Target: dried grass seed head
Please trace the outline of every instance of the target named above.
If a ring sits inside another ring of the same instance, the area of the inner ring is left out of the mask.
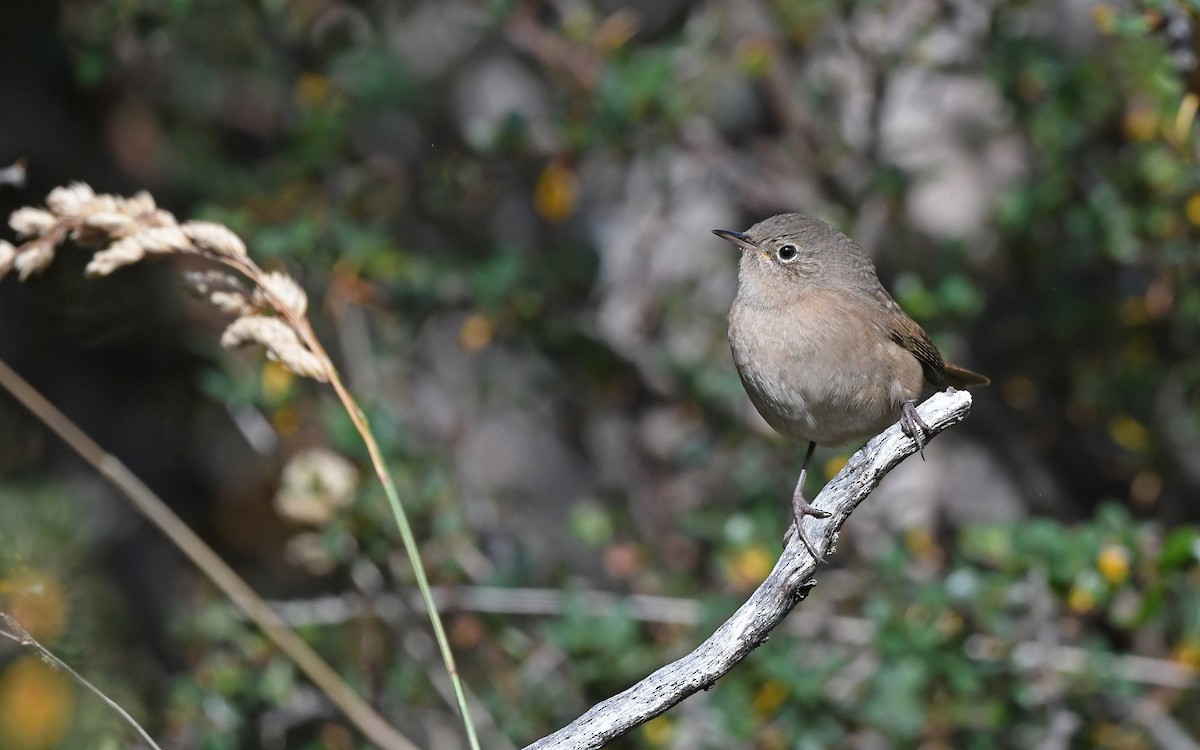
[[[205,299],[224,313],[239,316],[251,314],[256,310],[250,301],[250,293],[246,286],[230,274],[216,270],[206,270],[204,271],[188,271],[183,274],[185,284],[192,293]]]
[[[97,199],[95,192],[86,183],[77,182],[64,187],[55,188],[47,197],[46,204],[53,213],[62,218],[83,218],[89,213],[98,210],[94,205]]]
[[[85,272],[88,276],[105,276],[120,268],[140,261],[145,255],[145,249],[136,237],[127,237],[114,243],[104,250],[96,253],[86,267]]]
[[[138,242],[147,254],[167,254],[187,251],[192,247],[192,243],[187,236],[178,225],[172,225],[150,227],[139,231],[131,238]]]
[[[120,212],[133,217],[150,217],[163,212],[159,212],[153,196],[148,191],[140,191],[133,196],[129,198],[117,199]]]
[[[55,256],[55,248],[50,242],[38,241],[26,244],[16,256],[13,262],[13,266],[18,272],[18,279],[23,282],[32,275],[42,271],[49,266]]]
[[[182,232],[199,248],[216,254],[236,258],[244,258],[247,253],[244,243],[236,234],[223,225],[214,222],[200,221],[190,221],[181,225]]]
[[[238,318],[227,327],[221,338],[222,347],[231,348],[250,343],[258,343],[266,348],[268,357],[279,362],[297,374],[323,382],[329,381],[329,368],[325,360],[314,353],[305,346],[296,332],[282,318],[259,315],[249,315]]]
[[[102,211],[88,215],[83,222],[83,227],[77,231],[75,238],[89,245],[88,239],[93,243],[105,237],[120,239],[134,234],[140,226],[137,217],[115,211]],[[100,235],[94,238],[90,235]]]
[[[246,296],[235,292],[223,291],[213,291],[206,298],[209,303],[225,314],[238,316],[249,315],[255,312],[255,308]]]
[[[12,229],[20,236],[24,238],[40,237],[47,233],[57,225],[58,221],[57,217],[51,212],[41,209],[29,207],[25,207],[16,210],[10,216],[9,223]]]
[[[307,308],[307,297],[305,292],[293,278],[284,272],[273,271],[262,275],[258,280],[259,286],[264,294],[264,302],[269,302],[273,300],[272,307],[278,306],[282,308],[280,312],[286,311],[298,316],[305,315]]]
[[[10,243],[0,239],[0,280],[11,271],[17,254],[16,248]]]
[[[183,280],[188,289],[198,296],[204,297],[216,291],[224,291],[235,292],[245,295],[249,295],[249,290],[245,284],[233,275],[224,271],[215,269],[206,269],[195,271],[186,271],[182,274]]]

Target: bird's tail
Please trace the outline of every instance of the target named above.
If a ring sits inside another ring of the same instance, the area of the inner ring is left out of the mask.
[[[965,388],[978,385],[987,385],[991,382],[989,378],[983,375],[951,363],[945,363],[945,375],[947,384],[956,388]]]

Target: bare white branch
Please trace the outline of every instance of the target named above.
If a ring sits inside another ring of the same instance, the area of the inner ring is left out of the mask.
[[[688,655],[656,671],[627,690],[596,705],[568,726],[530,745],[527,750],[565,749],[580,750],[600,747],[662,713],[699,690],[706,689],[766,640],[769,634],[816,583],[810,578],[818,565],[794,536],[772,572],[754,593],[716,632]],[[849,516],[891,469],[917,450],[914,442],[894,424],[859,450],[816,498],[814,505],[831,513],[829,519],[805,518],[806,532],[822,556],[831,550],[839,530]],[[934,395],[917,409],[933,436],[966,418],[972,402],[969,392],[951,390]]]

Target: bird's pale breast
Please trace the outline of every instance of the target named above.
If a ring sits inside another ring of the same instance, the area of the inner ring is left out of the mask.
[[[919,361],[872,321],[879,317],[870,300],[841,291],[815,290],[797,296],[790,304],[778,307],[759,307],[735,300],[729,319],[729,335],[735,363],[746,389],[757,410],[774,429],[789,436],[831,446],[874,434],[898,419],[903,402],[919,396],[924,380]]]

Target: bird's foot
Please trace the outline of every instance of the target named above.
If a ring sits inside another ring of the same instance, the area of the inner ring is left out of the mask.
[[[925,459],[922,447],[928,442],[928,435],[931,429],[923,420],[917,412],[913,401],[905,401],[902,408],[901,426],[904,433],[913,439],[923,460]]]
[[[804,531],[803,524],[803,516],[811,516],[822,519],[830,517],[832,513],[818,508],[807,502],[800,492],[796,492],[792,499],[793,521],[784,536],[784,548],[790,543],[793,535],[797,535],[805,548],[817,561],[822,563],[826,560],[818,553],[815,547]]]

